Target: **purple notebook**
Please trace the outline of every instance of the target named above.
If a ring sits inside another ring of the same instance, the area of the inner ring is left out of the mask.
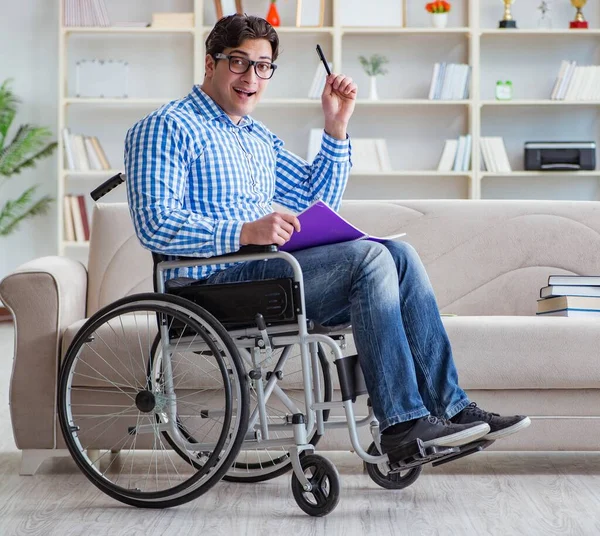
[[[338,214],[324,202],[318,201],[302,212],[297,216],[301,225],[301,231],[293,233],[291,239],[285,244],[279,247],[280,250],[290,252],[303,249],[331,244],[364,239],[376,241],[381,241],[396,238],[407,233],[403,233],[383,238],[373,237],[357,228]]]

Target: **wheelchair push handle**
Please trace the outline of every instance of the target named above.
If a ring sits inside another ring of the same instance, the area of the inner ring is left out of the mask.
[[[97,201],[124,182],[125,182],[125,176],[123,173],[119,173],[104,182],[90,193],[91,196],[94,201]]]

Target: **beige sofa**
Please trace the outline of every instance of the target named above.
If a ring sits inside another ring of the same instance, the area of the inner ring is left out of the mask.
[[[600,319],[588,318],[535,317],[536,299],[549,274],[600,274],[600,202],[422,200],[424,201],[345,202],[340,213],[366,231],[379,236],[406,231],[405,239],[417,248],[429,272],[442,312],[457,314],[443,319],[452,343],[462,385],[483,408],[506,413],[526,413],[532,417],[533,425],[521,433],[495,443],[491,448],[513,450],[600,450]],[[0,282],[0,297],[16,318],[15,354],[10,393],[10,409],[16,445],[23,451],[22,474],[32,474],[45,458],[66,453],[56,417],[56,387],[60,356],[85,317],[124,295],[151,290],[151,255],[137,243],[125,204],[99,204],[94,213],[88,270],[73,260],[49,256],[25,264]],[[347,432],[335,430],[326,436],[318,448],[350,449]]]

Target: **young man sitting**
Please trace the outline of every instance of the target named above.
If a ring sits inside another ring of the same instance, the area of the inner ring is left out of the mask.
[[[321,148],[312,165],[285,149],[282,141],[251,115],[276,71],[279,43],[277,33],[263,18],[234,15],[220,19],[206,40],[205,77],[186,97],[163,106],[137,123],[126,135],[125,164],[130,211],[137,234],[144,248],[167,255],[210,257],[237,251],[243,245],[285,244],[301,228],[295,215],[273,212],[273,201],[299,212],[319,198],[338,210],[351,168],[351,143],[346,129],[355,107],[357,87],[350,77],[334,73],[328,77],[321,99],[325,122]],[[460,388],[451,350],[428,276],[416,251],[407,242],[383,242],[357,241],[302,250],[293,253],[304,271],[307,317],[325,326],[350,322],[371,402],[382,431],[382,448],[387,454],[419,437],[426,446],[457,446],[482,438],[494,441],[527,427],[531,422],[526,416],[502,416],[482,410]],[[173,270],[168,275],[174,285],[205,279],[212,284],[292,276],[290,267],[282,259]]]

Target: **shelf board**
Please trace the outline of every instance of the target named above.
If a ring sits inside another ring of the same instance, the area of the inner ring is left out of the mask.
[[[546,36],[550,35],[554,36],[565,35],[570,35],[579,37],[584,36],[596,36],[600,35],[600,30],[598,29],[579,30],[563,29],[519,29],[515,30],[501,29],[487,29],[479,31],[481,36],[492,35],[501,35],[514,37],[515,36]]]
[[[63,105],[102,105],[135,106],[160,106],[174,99],[140,98],[83,98],[72,97],[63,99],[62,100]]]
[[[489,177],[490,178],[517,177],[547,177],[560,176],[562,177],[567,176],[574,177],[572,176],[589,177],[600,177],[600,170],[596,170],[592,171],[519,171],[515,171],[502,173],[494,172],[481,172],[480,177],[483,178]]]
[[[571,100],[553,100],[547,99],[543,100],[527,99],[519,99],[517,100],[500,101],[496,100],[484,100],[480,102],[480,106],[556,106],[596,106],[600,105],[600,101],[590,100],[587,101],[583,100],[579,101]]]
[[[361,99],[357,99],[356,104],[359,106],[383,106],[388,105],[411,106],[416,105],[423,106],[432,105],[437,106],[460,105],[469,105],[472,101],[469,99],[455,100],[441,100],[419,99],[383,99],[377,100]]]
[[[281,26],[275,28],[278,34],[333,34],[335,30],[333,27],[305,27],[285,26]],[[204,26],[201,30],[205,33],[209,33],[213,28],[213,26]]]
[[[67,241],[63,241],[63,243],[64,247],[73,248],[85,248],[89,247],[89,241],[83,242]]]
[[[62,175],[66,177],[94,178],[111,177],[122,171],[114,169],[104,170],[73,170],[65,169],[61,171]]]
[[[392,171],[388,171],[384,172],[380,171],[366,172],[351,172],[351,177],[415,177],[419,176],[422,177],[470,177],[473,173],[470,171],[458,171],[442,172],[435,170],[396,170]]]
[[[425,34],[468,34],[472,31],[467,27],[453,27],[440,29],[432,27],[342,27],[341,32],[344,34],[354,35],[367,34],[396,34],[400,35]]]
[[[64,35],[73,34],[155,34],[176,33],[189,34],[193,35],[195,32],[195,28],[164,28],[142,27],[112,26],[107,27],[62,27],[61,31]]]
[[[321,99],[297,98],[270,98],[268,99],[263,99],[258,105],[259,108],[263,106],[270,106],[291,105],[314,106],[321,105]]]

